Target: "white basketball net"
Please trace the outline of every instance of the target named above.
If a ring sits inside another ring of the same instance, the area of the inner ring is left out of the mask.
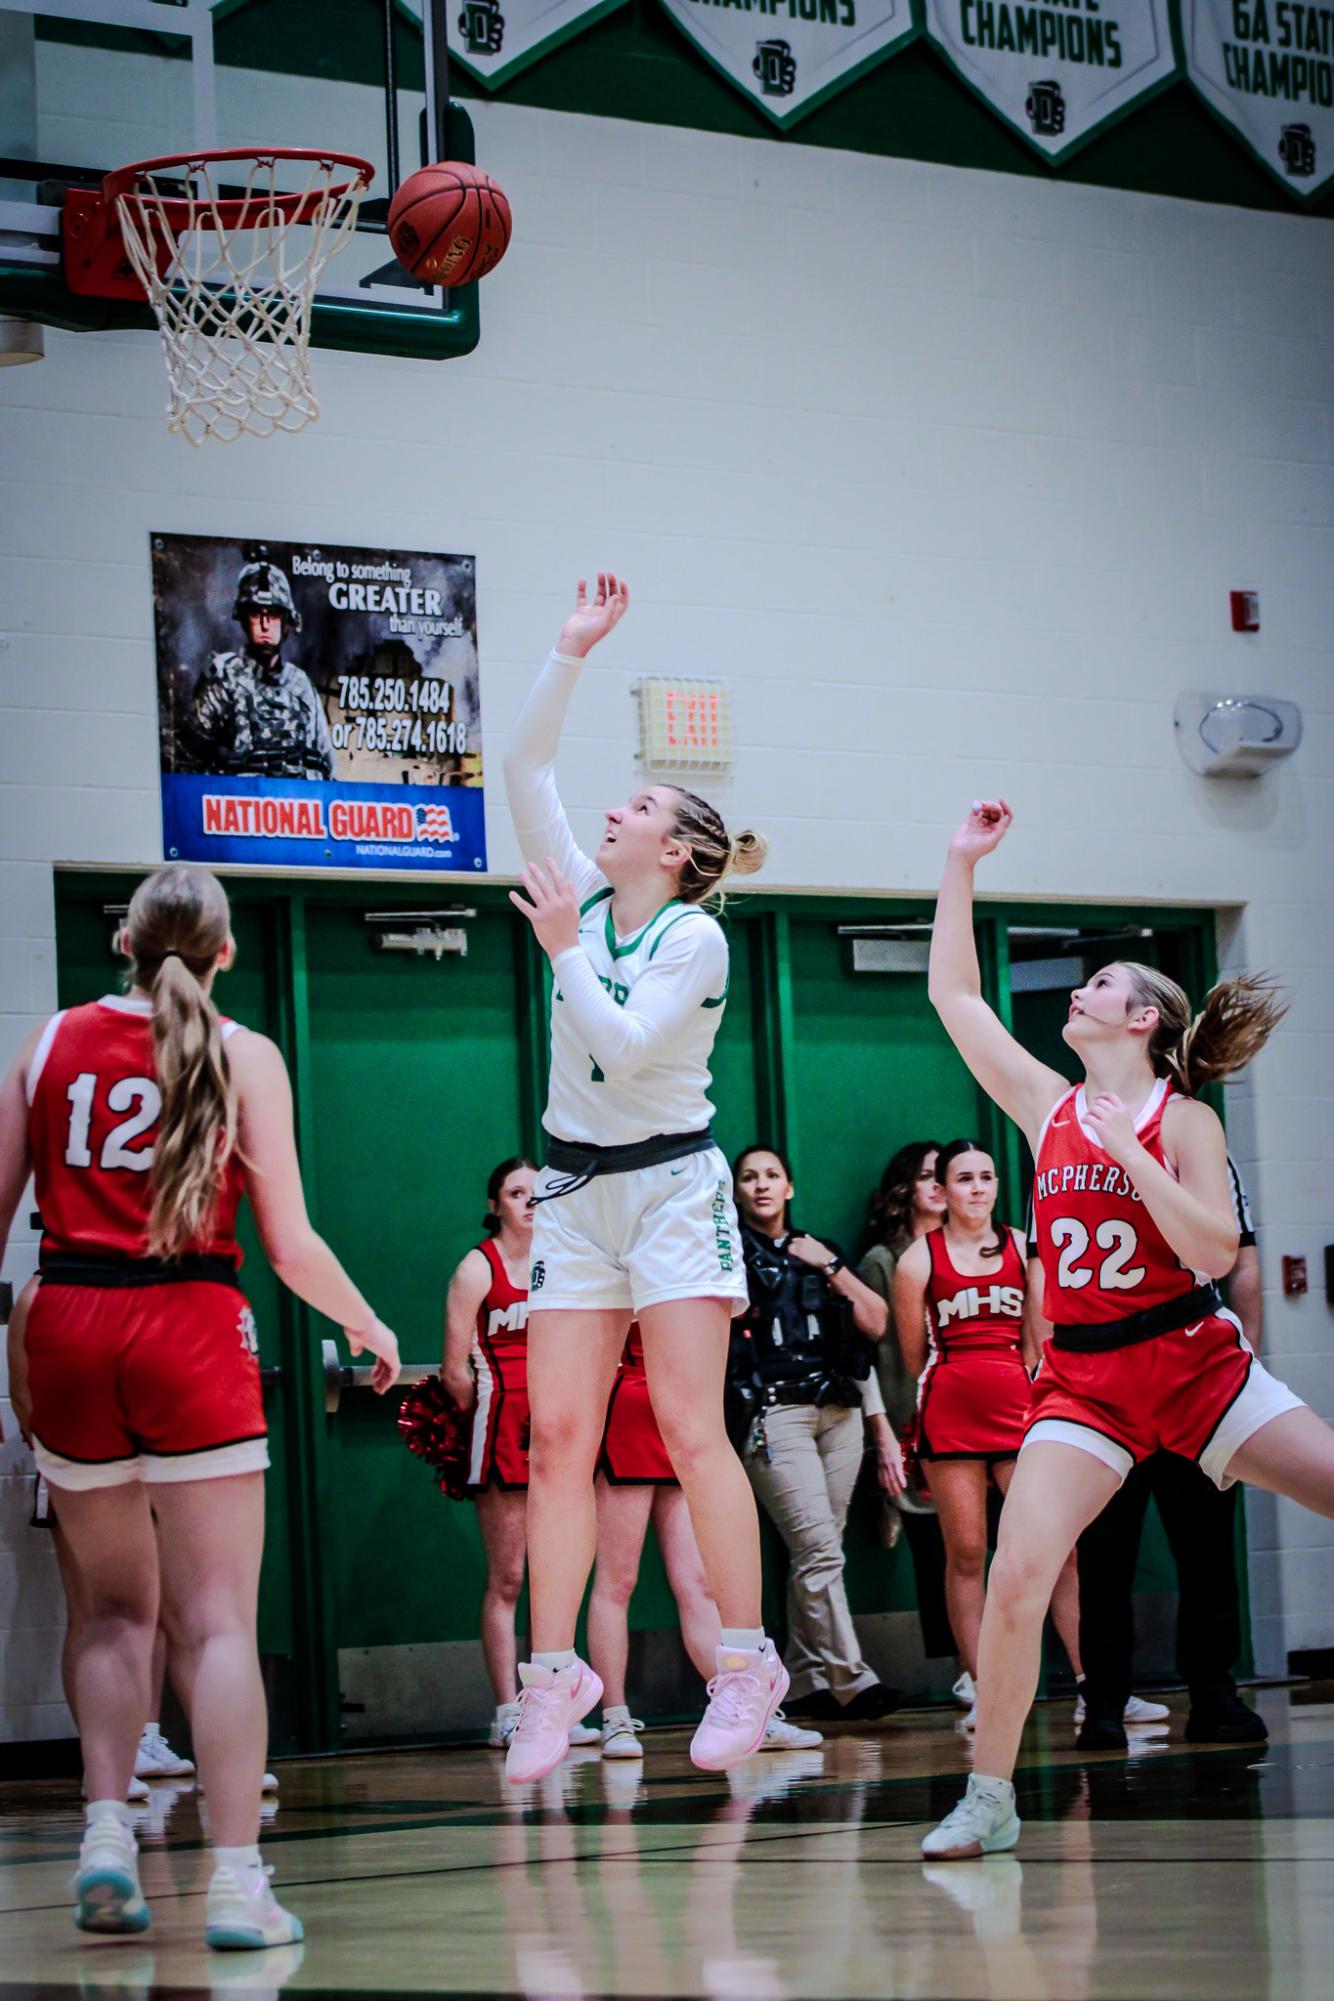
[[[198,161],[144,173],[115,203],[126,250],[158,319],[169,380],[168,426],[192,443],[299,430],[320,414],[308,357],[313,296],[320,274],[353,231],[364,184],[346,163],[317,157],[278,159],[257,154],[253,160]],[[304,174],[304,184],[278,189],[278,172],[291,182]]]

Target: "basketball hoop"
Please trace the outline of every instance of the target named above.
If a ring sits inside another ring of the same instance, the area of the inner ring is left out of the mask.
[[[350,236],[374,167],[355,155],[306,149],[237,149],[162,157],[119,169],[106,177],[99,191],[70,190],[65,211],[65,270],[72,289],[103,296],[147,295],[159,324],[169,380],[168,426],[192,443],[299,430],[320,414],[308,359],[313,297],[320,274]],[[304,184],[290,192],[278,189],[278,172],[295,164]]]

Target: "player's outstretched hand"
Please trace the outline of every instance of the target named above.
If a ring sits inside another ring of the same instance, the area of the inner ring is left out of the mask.
[[[950,851],[973,863],[995,850],[1013,822],[1013,813],[1007,802],[999,799],[974,801],[968,815],[951,840]]]
[[[522,871],[521,878],[524,894],[511,890],[510,901],[530,922],[539,944],[553,963],[560,953],[579,944],[579,904],[574,888],[561,872],[554,859],[548,858],[545,865],[531,864]]]
[[[377,1393],[383,1395],[398,1381],[401,1371],[399,1348],[396,1336],[384,1323],[376,1319],[369,1329],[356,1330],[345,1327],[344,1332],[353,1357],[367,1350],[375,1357],[371,1385]]]
[[[558,651],[582,658],[619,623],[629,604],[629,584],[612,572],[597,574],[595,593],[592,598],[588,596],[586,580],[578,581],[576,607],[565,620],[558,643]]]

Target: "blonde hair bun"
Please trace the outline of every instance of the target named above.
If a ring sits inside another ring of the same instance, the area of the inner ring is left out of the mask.
[[[756,872],[763,867],[768,855],[768,842],[764,836],[748,828],[734,837],[730,843],[729,870],[739,875],[748,875]]]

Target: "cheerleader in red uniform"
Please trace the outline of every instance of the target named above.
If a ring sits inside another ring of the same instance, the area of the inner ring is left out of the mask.
[[[1235,1261],[1238,1242],[1223,1130],[1198,1092],[1244,1067],[1261,1049],[1284,1010],[1265,981],[1240,977],[1215,986],[1195,1016],[1183,989],[1152,967],[1131,961],[1105,965],[1073,992],[1064,1038],[1086,1070],[1078,1088],[1022,1049],[983,998],[973,930],[973,870],[1004,836],[1013,818],[1004,800],[978,802],[953,839],[937,903],[930,964],[930,998],[974,1076],[1026,1135],[1036,1162],[1034,1209],[1051,1337],[1044,1352],[1023,1449],[1007,1499],[981,1627],[975,1768],[964,1799],[921,1844],[931,1860],[969,1857],[1014,1846],[1020,1834],[1011,1775],[1037,1679],[1042,1622],[1053,1585],[1074,1544],[1135,1464],[1160,1447],[1196,1461],[1221,1489],[1245,1479],[1334,1517],[1334,1432],[1262,1367],[1216,1291]]]
[[[527,1374],[528,1277],[532,1235],[534,1163],[516,1155],[496,1165],[488,1179],[484,1242],[467,1252],[453,1274],[448,1292],[442,1378],[453,1399],[471,1418],[468,1481],[488,1567],[479,1623],[482,1649],[496,1704],[489,1737],[492,1748],[505,1749],[518,1719],[515,1614],[525,1575],[529,1418]]]
[[[947,1204],[944,1225],[919,1237],[901,1256],[894,1277],[895,1323],[906,1368],[919,1379],[914,1453],[926,1466],[945,1544],[947,1607],[958,1651],[974,1681],[985,1592],[988,1478],[1007,1493],[1024,1436],[1031,1398],[1030,1371],[1038,1361],[1038,1345],[1026,1304],[1030,1281],[1021,1233],[992,1219],[999,1188],[994,1162],[977,1141],[960,1137],[940,1151],[935,1170]],[[1073,1556],[1062,1572],[1053,1601],[1053,1614],[1078,1677],[1078,1588]],[[975,1724],[976,1700],[964,1723]]]
[[[714,1673],[721,1625],[694,1534],[687,1504],[672,1467],[652,1407],[639,1327],[633,1322],[611,1393],[596,1477],[597,1527],[596,1564],[588,1610],[589,1658],[604,1687],[601,1745],[604,1759],[641,1759],[638,1733],[644,1728],[626,1704],[626,1675],[629,1643],[628,1614],[650,1523],[655,1532],[678,1613],[683,1643],[692,1663],[705,1681]],[[814,1747],[822,1741],[818,1732],[799,1729],[778,1712],[768,1721],[761,1750]]]

